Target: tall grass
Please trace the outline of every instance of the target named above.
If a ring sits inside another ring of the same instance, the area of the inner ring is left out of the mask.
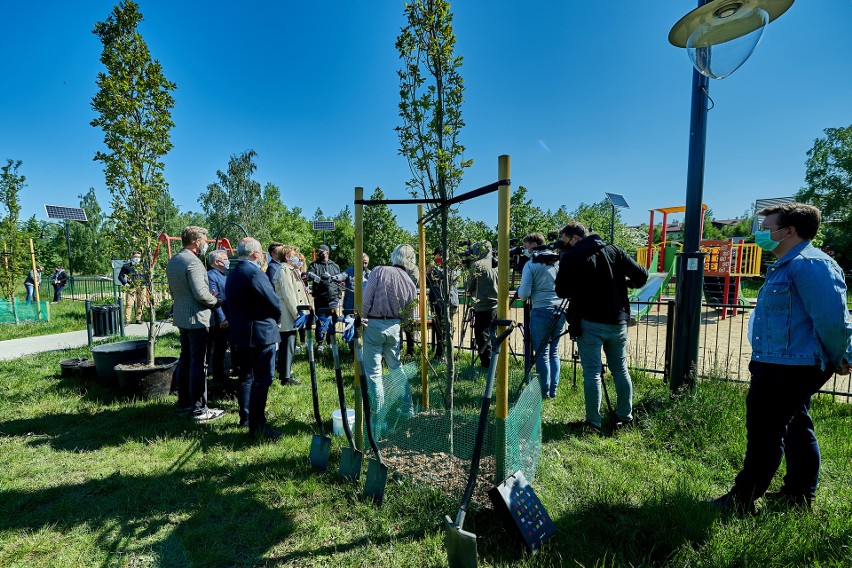
[[[335,473],[343,440],[335,437],[329,473],[320,474],[306,463],[313,426],[307,366],[302,356],[294,373],[305,382],[299,387],[273,386],[268,406],[269,421],[285,433],[277,444],[254,444],[238,426],[234,400],[217,401],[230,413],[214,423],[199,425],[174,413],[174,399],[129,402],[94,384],[59,377],[59,359],[86,354],[83,349],[0,362],[0,566],[444,566],[442,516],[455,514],[459,498],[393,475],[381,509],[360,497],[360,488],[340,480]],[[756,518],[720,519],[709,510],[704,500],[728,490],[744,453],[744,388],[718,381],[701,382],[698,395],[672,399],[656,378],[636,377],[636,428],[605,437],[587,435],[570,424],[583,418],[582,385],[573,390],[570,377],[564,377],[558,399],[545,402],[543,413],[543,449],[534,486],[558,528],[558,535],[534,558],[520,553],[490,510],[473,510],[464,527],[478,535],[481,566],[849,566],[852,535],[852,407],[826,397],[815,400],[813,412],[823,450],[823,476],[814,512],[807,513],[762,507]],[[319,379],[322,414],[327,420],[337,401],[329,359],[320,358]],[[176,340],[169,335],[160,342],[160,354],[175,353]]]

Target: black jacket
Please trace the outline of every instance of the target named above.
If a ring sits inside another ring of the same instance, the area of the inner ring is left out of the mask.
[[[630,309],[627,289],[641,287],[647,282],[648,272],[619,247],[603,242],[598,234],[591,234],[573,247],[562,254],[555,283],[555,290],[558,296],[570,300],[572,310],[581,319],[597,323],[611,324],[624,322],[629,319]]]
[[[339,266],[335,263],[331,261],[323,262],[315,261],[309,265],[307,271],[308,279],[313,282],[312,293],[316,307],[326,308],[339,301],[340,293],[340,287],[333,277],[341,273]]]
[[[280,341],[280,336],[278,323],[281,315],[280,301],[266,275],[257,267],[246,260],[241,259],[226,279],[225,290],[229,305],[229,339],[232,344],[242,347],[263,347]]]

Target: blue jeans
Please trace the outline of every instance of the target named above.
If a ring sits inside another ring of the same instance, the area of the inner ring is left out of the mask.
[[[34,285],[29,283],[25,283],[26,293],[27,291],[26,303],[33,303],[35,300],[35,289]]]
[[[382,357],[392,372],[401,366],[400,357],[400,341],[401,325],[399,319],[370,319],[368,323],[363,329],[363,353],[366,377],[370,401],[370,409],[375,418],[374,424],[378,430],[377,437],[386,426],[382,423],[386,417],[387,411],[385,407],[385,393],[382,375]],[[401,401],[402,411],[410,413],[412,409],[412,402],[410,388],[405,380]]]
[[[193,412],[201,412],[207,408],[206,372],[205,364],[209,331],[206,327],[188,329],[180,328],[180,355],[176,371],[177,375],[178,395],[178,408],[191,408]]]
[[[617,397],[616,419],[623,421],[632,420],[632,385],[627,366],[627,323],[605,324],[581,320],[582,331],[578,341],[578,347],[583,373],[586,420],[599,427],[602,420],[600,412],[601,396],[601,370],[602,364],[601,349],[606,355],[606,361],[614,379]]]
[[[731,492],[744,501],[753,501],[765,493],[784,456],[786,457],[787,471],[784,481],[784,490],[791,494],[813,497],[817,487],[821,459],[819,445],[815,436],[813,423],[809,414],[811,398],[831,376],[832,370],[820,370],[820,366],[803,366],[763,363],[752,360],[749,365],[751,381],[746,401],[747,446],[743,467],[737,476]]]
[[[532,308],[530,315],[530,330],[532,345],[534,351],[536,370],[540,381],[542,394],[546,396],[555,397],[560,376],[560,360],[558,350],[559,340],[566,323],[565,316],[555,306],[547,308]],[[558,312],[559,314],[555,323],[553,318]]]
[[[65,286],[65,284],[60,284],[62,285],[53,284],[54,290],[54,295],[53,302],[57,302],[61,301],[61,293]]]

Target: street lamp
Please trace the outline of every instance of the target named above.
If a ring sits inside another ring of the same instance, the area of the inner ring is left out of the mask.
[[[611,207],[610,243],[614,245],[615,220],[616,212],[616,208],[620,208],[629,209],[629,206],[625,199],[621,194],[617,194],[605,192],[606,200],[610,203]]]
[[[745,62],[759,43],[766,25],[787,11],[795,0],[698,0],[698,7],[679,20],[669,32],[669,42],[678,47],[686,48],[693,65],[692,94],[685,216],[684,247],[677,264],[677,284],[674,323],[674,346],[671,365],[670,382],[672,393],[685,385],[694,390],[697,368],[704,261],[700,248],[707,113],[713,104],[709,97],[709,78],[721,79],[728,76]]]

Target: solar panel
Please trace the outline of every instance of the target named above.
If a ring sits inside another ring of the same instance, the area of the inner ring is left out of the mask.
[[[335,231],[336,226],[334,221],[313,221],[313,230],[318,231]]]
[[[620,194],[609,193],[605,192],[607,198],[614,207],[625,208],[630,208],[625,198]]]
[[[51,219],[72,220],[86,222],[87,218],[85,210],[81,208],[49,205],[44,205],[47,217]]]

